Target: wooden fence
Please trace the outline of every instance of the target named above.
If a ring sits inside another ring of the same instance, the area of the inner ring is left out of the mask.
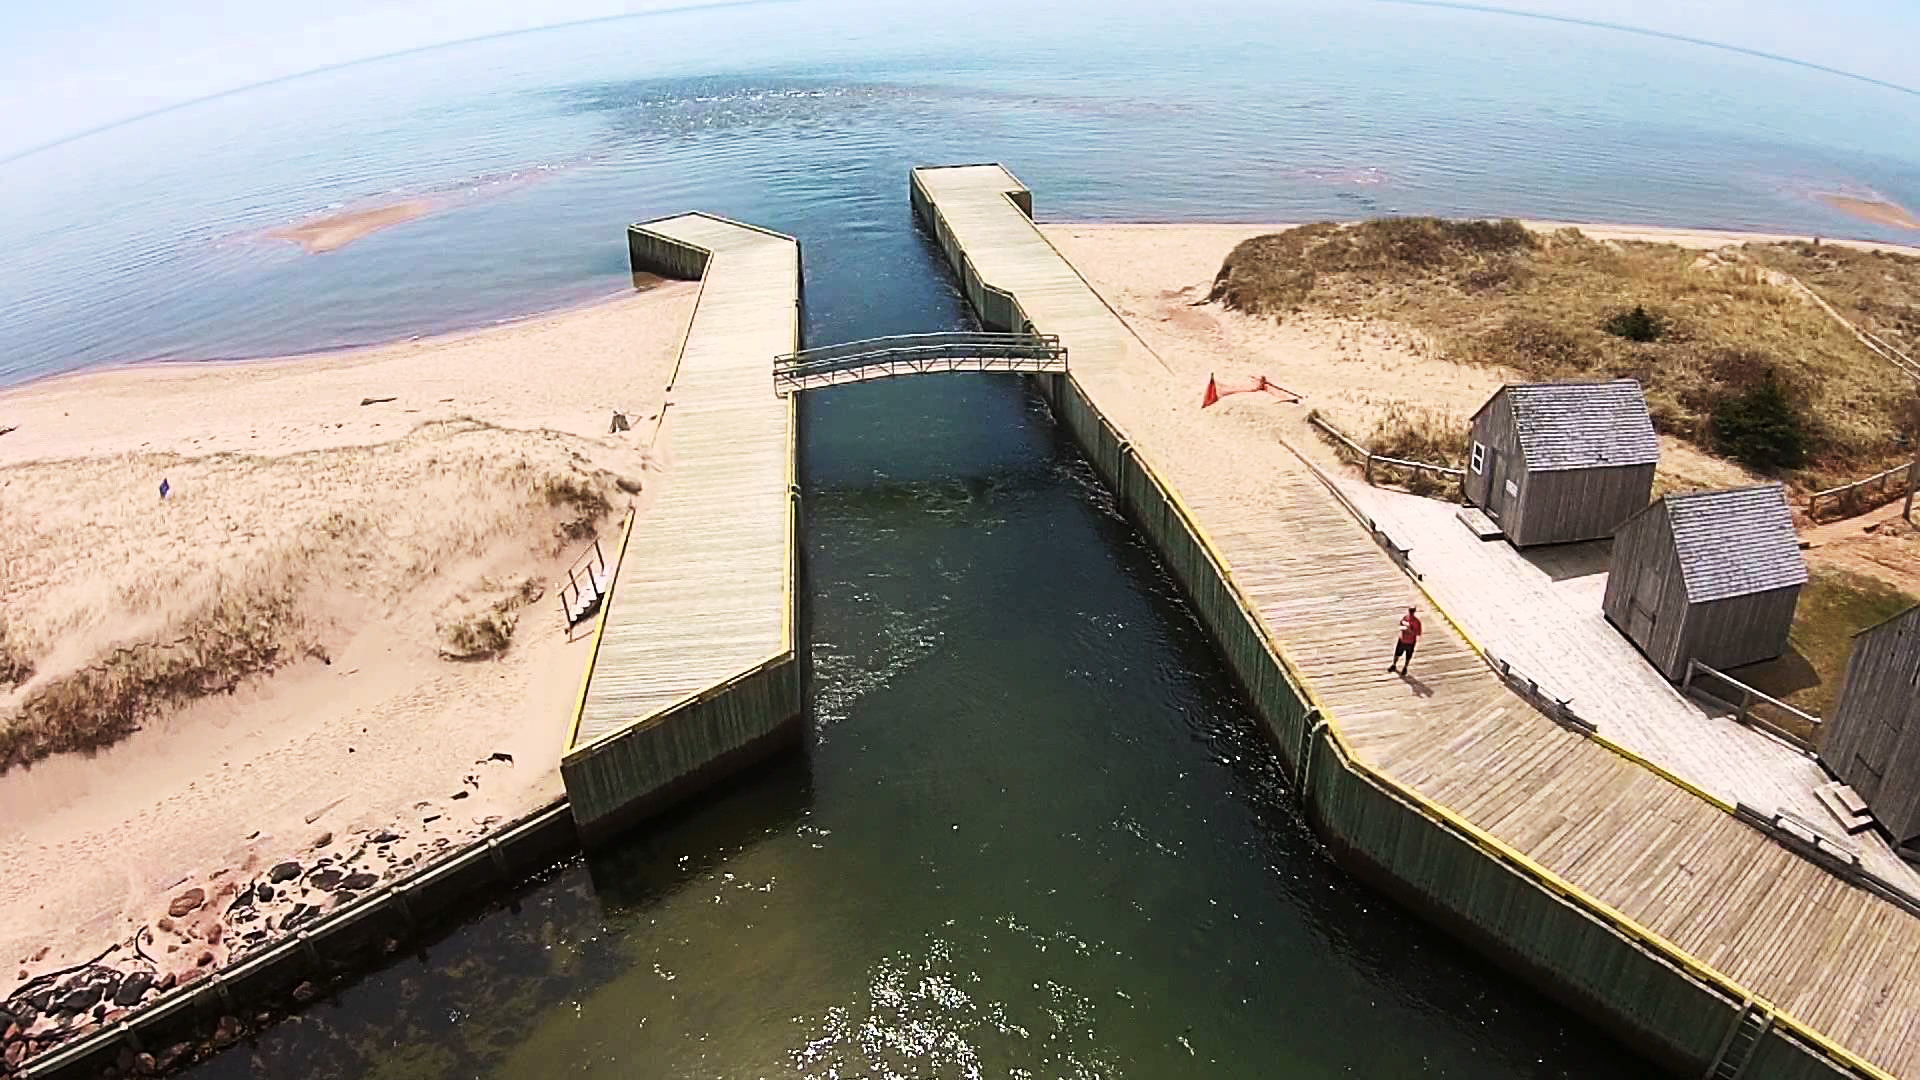
[[[1915,476],[1913,463],[1905,463],[1858,481],[1813,493],[1808,498],[1808,516],[1817,519],[1823,516],[1823,502],[1825,511],[1840,511],[1832,517],[1845,517],[1879,507],[1902,497],[1911,498]],[[1911,500],[1907,510],[1911,514]]]
[[[1316,410],[1308,414],[1308,423],[1330,438],[1334,445],[1360,464],[1367,484],[1374,485],[1374,472],[1377,467],[1398,467],[1416,473],[1432,474],[1444,485],[1449,484],[1458,485],[1463,483],[1464,469],[1397,458],[1377,453],[1344,433]]]
[[[1786,728],[1756,711],[1757,707],[1764,705],[1778,710],[1784,717],[1805,725],[1809,732],[1817,731],[1822,723],[1821,719],[1694,659],[1690,659],[1682,685],[1683,691],[1718,702],[1735,711],[1735,718],[1742,724],[1755,727],[1813,757],[1817,756],[1816,749],[1808,738]],[[1696,681],[1701,675],[1733,690],[1731,697],[1696,687]]]

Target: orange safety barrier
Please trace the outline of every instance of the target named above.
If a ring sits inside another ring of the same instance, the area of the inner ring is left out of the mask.
[[[1257,376],[1253,385],[1241,387],[1231,387],[1223,389],[1219,386],[1214,376],[1210,374],[1201,407],[1205,408],[1214,405],[1222,398],[1233,394],[1246,393],[1266,392],[1291,403],[1299,403],[1303,396],[1269,381],[1264,375]]]

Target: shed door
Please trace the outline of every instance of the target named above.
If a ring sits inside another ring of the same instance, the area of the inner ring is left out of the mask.
[[[1644,646],[1651,641],[1662,584],[1660,574],[1644,569],[1636,575],[1628,604],[1628,638]]]
[[[1508,497],[1505,490],[1507,465],[1504,455],[1491,445],[1485,449],[1486,490],[1484,510],[1490,518],[1497,520],[1503,516]]]

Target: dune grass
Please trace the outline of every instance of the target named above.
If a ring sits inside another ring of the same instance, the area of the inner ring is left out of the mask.
[[[1913,383],[1776,276],[1789,266],[1808,271],[1827,300],[1898,343],[1920,333],[1920,258],[1797,253],[1794,245],[1750,245],[1709,254],[1665,244],[1598,242],[1573,229],[1537,235],[1517,223],[1395,218],[1350,225],[1320,224],[1248,239],[1228,254],[1208,298],[1240,311],[1281,318],[1303,309],[1405,324],[1430,336],[1453,359],[1511,369],[1526,379],[1632,377],[1644,384],[1658,429],[1811,489],[1844,481],[1908,459],[1917,416]]]
[[[1468,425],[1465,419],[1445,410],[1394,405],[1387,410],[1365,441],[1375,454],[1436,465],[1460,467],[1465,464],[1464,433]],[[1376,476],[1413,493],[1435,497],[1448,496],[1458,493],[1459,485],[1429,472],[1388,465],[1375,465]]]
[[[156,713],[200,697],[232,691],[248,678],[270,672],[298,652],[299,622],[290,588],[266,586],[227,589],[200,610],[177,623],[178,635],[166,640],[148,640],[118,647],[26,695],[15,714],[0,726],[0,771],[57,753],[92,750],[125,738]]]

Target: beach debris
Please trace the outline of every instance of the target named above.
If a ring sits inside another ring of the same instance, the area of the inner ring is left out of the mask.
[[[333,840],[333,835],[330,830],[320,834],[313,842],[311,848],[318,849],[324,848],[331,844]]]
[[[396,841],[401,838],[399,834],[390,830],[382,830],[372,837],[373,842],[382,844]]]
[[[169,480],[163,477],[159,485],[159,495],[162,500],[168,499],[171,489]]]
[[[497,761],[504,762],[510,766],[514,764],[514,759],[511,754],[503,752],[493,752],[487,760],[488,762]]]
[[[318,998],[320,992],[311,981],[302,981],[293,990],[291,995],[294,1001],[301,1004],[307,1004]]]
[[[306,824],[312,824],[329,811],[344,802],[347,797],[343,795],[334,799],[318,809],[305,816]]]
[[[18,425],[8,425],[0,428],[0,436],[3,436],[18,429]]]
[[[638,495],[643,489],[641,481],[622,476],[616,478],[615,485],[623,494]]]
[[[138,1004],[155,982],[156,976],[152,972],[135,971],[127,974],[114,993],[112,999],[115,1006],[128,1007]]]
[[[64,1016],[78,1015],[87,1011],[100,1001],[103,995],[103,987],[96,985],[85,985],[69,991],[56,1002],[52,1011],[57,1015]]]
[[[609,431],[609,435],[630,430],[630,425],[627,417],[623,412],[615,410],[612,414]]]
[[[215,1046],[222,1047],[238,1041],[243,1031],[242,1022],[236,1017],[229,1015],[223,1015],[218,1019],[212,1040]]]
[[[385,396],[383,397],[363,397],[360,403],[362,407],[375,404],[391,402],[398,399],[394,396]]]
[[[464,790],[451,794],[450,799],[457,800],[468,798],[470,793]]]
[[[202,889],[197,887],[188,890],[174,899],[169,906],[169,915],[175,918],[179,918],[189,914],[202,906],[206,899],[206,892]]]

